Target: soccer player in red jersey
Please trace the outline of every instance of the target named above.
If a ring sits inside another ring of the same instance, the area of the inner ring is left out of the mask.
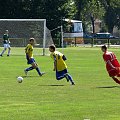
[[[106,68],[108,73],[111,78],[112,76],[112,78],[116,83],[120,84],[120,80],[117,78],[120,77],[120,65],[114,53],[113,52],[109,52],[108,53],[107,48],[104,44],[101,48],[102,52],[104,52],[103,57],[104,60],[106,64]]]

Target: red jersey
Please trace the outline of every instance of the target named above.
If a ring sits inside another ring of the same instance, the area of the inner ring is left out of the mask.
[[[120,65],[114,53],[112,52],[110,52],[106,51],[105,53],[104,51],[103,58],[106,63],[106,68],[110,76],[115,76],[119,74],[120,73],[118,69],[115,69],[120,67]]]

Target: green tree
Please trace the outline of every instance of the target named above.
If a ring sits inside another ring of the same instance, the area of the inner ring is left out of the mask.
[[[70,15],[71,17],[73,13],[74,15],[74,11],[72,11],[73,9],[70,4],[71,0],[45,0],[42,4],[43,7],[41,15],[45,17],[44,18],[48,19],[47,20],[48,25],[47,23],[47,25],[49,29],[53,29],[61,25],[62,19],[65,18],[70,18]]]
[[[76,18],[82,20],[84,25],[85,26],[91,24],[92,24],[93,28],[93,34],[95,32],[94,25],[95,18],[96,19],[102,19],[103,16],[105,12],[104,13],[104,9],[102,5],[99,0],[82,0],[78,1],[80,0],[75,0],[76,5],[77,9]]]
[[[3,0],[5,1],[1,1],[0,13],[0,17],[3,18],[15,18],[13,17],[17,18],[17,16],[21,15],[22,11],[21,10],[22,4],[21,6],[21,1],[17,0],[16,1],[14,0]]]
[[[104,20],[107,26],[108,30],[108,32],[113,33],[113,29],[115,26],[119,28],[120,30],[120,0],[101,0],[102,4],[103,4],[106,11],[104,18]]]
[[[3,0],[5,1],[1,1],[0,13],[0,17],[3,18],[9,19],[16,18],[25,18],[27,19],[32,18],[32,19],[36,18],[47,19],[47,26],[50,28],[48,29],[52,29],[60,25],[61,25],[61,18],[68,17],[70,18],[75,12],[74,10],[75,6],[72,5],[72,0]]]
[[[82,20],[82,15],[81,17],[84,7],[85,5],[86,7],[86,5],[88,1],[89,0],[74,0],[76,8],[76,10],[77,10],[75,15],[75,19],[80,20]]]

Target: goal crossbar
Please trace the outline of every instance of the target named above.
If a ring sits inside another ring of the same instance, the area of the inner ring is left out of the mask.
[[[42,53],[44,57],[45,53],[46,41],[46,19],[0,19],[0,21],[5,22],[3,21],[10,22],[8,21],[13,22],[11,21],[16,22],[16,21],[21,22],[25,22],[23,21],[28,22],[35,22],[33,21],[37,22],[41,21],[45,23],[42,24],[44,24],[43,35],[43,53]]]

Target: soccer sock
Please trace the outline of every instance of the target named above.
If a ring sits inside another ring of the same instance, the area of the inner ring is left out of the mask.
[[[118,78],[113,78],[113,79],[116,83],[120,84],[120,80],[116,79]]]
[[[40,69],[37,67],[36,70],[37,71],[40,76],[41,74]]]
[[[32,66],[28,68],[27,67],[26,71],[29,71],[34,69]]]
[[[10,50],[8,50],[8,55],[10,55]]]
[[[2,55],[6,50],[7,49],[4,49],[1,54]]]
[[[74,82],[71,76],[69,76],[71,75],[67,73],[65,76],[65,78],[71,82],[71,83],[75,83]]]

